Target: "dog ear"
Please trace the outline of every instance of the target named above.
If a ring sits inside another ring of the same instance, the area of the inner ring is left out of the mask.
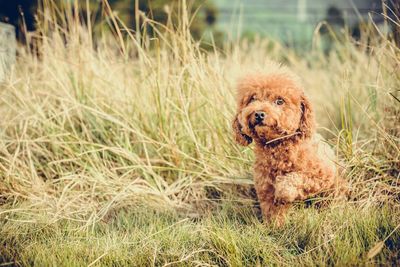
[[[237,143],[243,146],[245,146],[249,145],[253,141],[251,137],[243,133],[241,129],[242,129],[242,126],[240,124],[237,116],[236,115],[232,125],[234,133],[234,137]]]
[[[315,130],[315,120],[312,108],[310,103],[308,99],[303,94],[301,104],[301,112],[302,112],[299,130],[298,130],[304,138],[310,138],[313,134]]]

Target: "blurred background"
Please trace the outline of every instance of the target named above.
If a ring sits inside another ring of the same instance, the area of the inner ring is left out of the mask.
[[[320,0],[316,1],[304,0],[288,0],[284,1],[268,0],[216,0],[200,1],[196,0],[188,3],[194,19],[191,23],[191,35],[198,40],[209,41],[210,32],[215,42],[219,44],[228,39],[234,39],[240,37],[254,38],[258,36],[271,38],[289,46],[302,50],[311,47],[314,34],[318,33],[323,34],[334,33],[338,39],[344,33],[351,36],[356,40],[360,38],[363,31],[371,28],[367,26],[372,22],[383,32],[392,34],[398,45],[400,41],[400,36],[393,25],[399,15],[399,1],[395,0]],[[181,1],[167,0],[138,0],[136,6],[136,0],[109,0],[112,9],[129,29],[135,29],[142,21],[137,18],[135,10],[139,10],[151,18],[163,24],[167,23],[167,13],[174,9]],[[25,32],[33,31],[37,27],[35,20],[39,3],[34,0],[0,0],[0,21],[15,25],[18,39],[23,42]],[[104,9],[104,0],[89,0],[87,1],[79,1],[82,9],[88,9],[95,15],[94,20],[100,21],[105,14]],[[75,0],[57,0],[58,5],[65,5],[72,4]],[[175,14],[176,19],[180,14]]]

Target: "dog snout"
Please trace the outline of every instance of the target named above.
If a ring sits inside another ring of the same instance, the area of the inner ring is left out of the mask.
[[[264,119],[266,115],[265,112],[261,111],[257,111],[256,113],[255,111],[255,120],[257,124],[261,123]]]

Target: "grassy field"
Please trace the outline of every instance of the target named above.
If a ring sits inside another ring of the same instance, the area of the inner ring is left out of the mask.
[[[400,264],[400,184],[399,180],[400,96],[400,50],[385,37],[368,36],[357,44],[349,39],[337,44],[329,53],[322,53],[316,36],[313,50],[300,55],[278,43],[258,38],[253,42],[241,40],[207,51],[191,39],[188,30],[189,19],[184,11],[178,27],[158,27],[151,38],[143,31],[134,33],[125,29],[121,22],[109,12],[108,23],[121,29],[102,33],[93,25],[89,26],[71,12],[60,12],[47,0],[46,10],[39,17],[40,50],[20,46],[18,61],[0,89],[0,265],[73,266],[91,265],[140,266],[201,266],[205,265],[234,266],[312,266],[393,265]],[[307,93],[313,102],[319,124],[318,130],[336,150],[350,187],[349,200],[333,201],[315,199],[294,205],[282,229],[262,222],[252,188],[252,150],[235,145],[231,132],[231,123],[235,110],[234,90],[237,78],[248,71],[265,68],[272,59],[288,65],[303,78]],[[144,19],[147,27],[154,27],[154,21]],[[98,33],[94,43],[93,30]]]

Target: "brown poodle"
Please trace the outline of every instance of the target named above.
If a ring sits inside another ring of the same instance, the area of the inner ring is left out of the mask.
[[[233,123],[235,139],[240,145],[247,146],[254,141],[256,160],[254,167],[254,173],[255,187],[263,215],[267,222],[273,219],[279,224],[283,223],[284,215],[290,203],[299,200],[303,200],[317,194],[330,191],[344,182],[337,176],[335,165],[329,158],[333,158],[333,151],[315,140],[315,122],[312,108],[309,101],[305,95],[298,77],[285,68],[277,66],[270,74],[256,74],[248,76],[239,83],[238,90],[238,111]]]

